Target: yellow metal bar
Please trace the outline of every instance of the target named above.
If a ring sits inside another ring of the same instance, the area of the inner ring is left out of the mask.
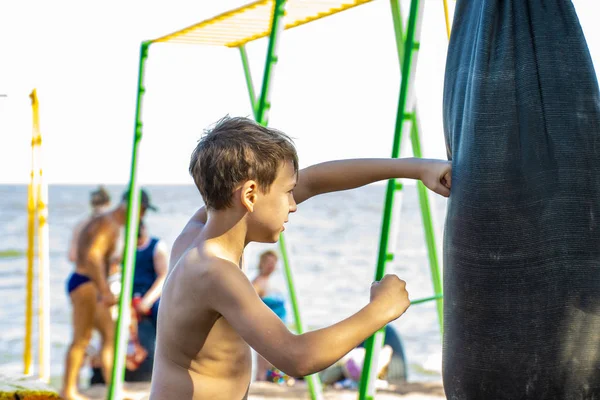
[[[42,139],[39,120],[39,104],[35,88],[30,95],[32,103],[33,119],[34,138],[36,153],[37,173],[38,175],[37,184],[36,208],[38,223],[38,329],[38,339],[39,379],[47,383],[49,382],[50,374],[50,346],[49,333],[50,328],[49,313],[50,306],[49,285],[49,229],[47,221],[48,217],[47,200],[48,202],[48,188],[43,176]]]
[[[327,10],[318,12],[316,14],[294,21],[292,21],[286,25],[285,29],[290,29],[314,21],[327,17],[360,5],[370,2],[374,0],[355,0],[344,4],[339,5],[341,6],[331,8]],[[300,8],[302,3],[298,2],[294,2],[294,6],[299,6]]]
[[[450,39],[451,33],[451,28],[449,15],[448,0],[443,0],[444,11],[445,17],[445,21],[448,39]]]
[[[208,45],[221,46],[225,45],[221,42],[223,41],[219,41],[211,40],[213,41],[208,40],[204,40],[201,42],[194,40],[187,40],[183,38],[180,38],[168,43],[182,44],[197,45],[201,44]]]
[[[29,376],[32,372],[32,348],[33,314],[33,288],[34,270],[35,248],[36,219],[37,215],[37,177],[36,170],[37,162],[36,158],[37,136],[35,126],[32,131],[31,150],[31,161],[30,182],[28,188],[28,208],[27,251],[26,291],[25,330],[23,359],[24,361],[24,374]]]
[[[151,42],[193,43],[200,44],[223,45],[229,47],[238,47],[255,40],[269,36],[271,18],[275,0],[259,0],[242,7],[228,11],[215,17],[185,28],[154,40]],[[285,16],[286,20],[285,29],[290,29],[346,10],[374,0],[288,0]]]
[[[298,0],[294,1],[288,1],[285,29],[291,29],[338,13],[372,1],[374,0],[354,0],[336,7],[331,7],[331,2],[305,1]],[[265,37],[270,33],[268,29],[264,31],[253,35],[238,41],[225,44],[228,47],[237,47],[252,41]],[[315,7],[311,13],[300,13],[302,8],[307,8],[311,5],[319,6],[321,7]]]
[[[174,41],[172,40],[188,32],[195,30],[198,30],[202,28],[216,23],[231,17],[248,11],[257,7],[257,6],[269,3],[272,0],[258,0],[253,3],[228,11],[213,18],[205,20],[193,25],[151,41],[151,43]]]

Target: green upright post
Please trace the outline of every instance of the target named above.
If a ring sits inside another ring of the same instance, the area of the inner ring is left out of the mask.
[[[440,330],[443,334],[443,312],[442,279],[437,253],[437,249],[431,209],[429,202],[429,193],[422,183],[418,182],[417,187],[427,248],[434,292],[434,296],[424,299],[414,300],[410,301],[412,305],[418,304],[433,300],[436,300],[437,310]],[[402,64],[404,56],[404,31],[399,0],[391,0],[391,7],[396,40],[397,50],[400,68],[402,68]],[[404,116],[411,118],[412,126],[410,138],[414,157],[422,158],[419,124],[419,114],[415,103],[414,112]]]
[[[428,190],[423,183],[419,180],[417,187],[427,248],[434,292],[434,295],[431,300],[435,299],[437,309],[440,332],[443,333],[443,313],[442,278],[437,255],[437,248],[429,198],[429,194]],[[420,158],[422,157],[420,143],[418,117],[415,110],[413,118],[412,128],[410,137],[414,156]]]
[[[392,152],[392,158],[399,158],[406,110],[412,108],[412,83],[414,79],[414,74],[412,62],[414,51],[418,49],[418,36],[420,25],[419,12],[425,2],[420,4],[419,0],[412,0],[411,4],[405,41],[405,50],[403,56],[400,91]],[[383,345],[385,330],[381,329],[367,340],[365,345],[366,351],[359,390],[359,400],[374,400],[375,392],[374,384],[376,377],[379,351]],[[375,281],[381,280],[385,274],[386,263],[393,260],[393,253],[388,252],[388,246],[395,192],[403,187],[394,179],[390,179],[387,184],[381,233]],[[398,15],[394,15],[394,21],[401,16],[399,14],[400,8],[398,3],[396,8],[392,1],[392,12],[397,11]],[[402,30],[395,26],[396,35],[401,34]]]
[[[268,112],[270,109],[270,86],[272,79],[274,68],[278,60],[277,48],[280,35],[284,29],[283,18],[285,11],[286,0],[276,0],[274,9],[263,78],[260,97],[255,100],[254,90],[246,51],[244,46],[239,47],[251,104],[256,121],[262,125],[268,125]],[[285,243],[285,236],[281,234],[279,240],[279,246],[282,257],[287,284],[294,315],[297,333],[303,333],[304,330],[296,294],[295,286]],[[312,400],[323,400],[321,381],[316,373],[305,378],[308,384]]]
[[[113,368],[110,385],[108,392],[108,400],[122,399],[123,382],[125,370],[125,356],[127,348],[129,313],[133,278],[135,269],[139,212],[140,208],[140,192],[137,180],[138,148],[142,137],[142,101],[145,90],[144,83],[144,73],[150,42],[141,42],[136,110],[130,179],[129,184],[129,194],[125,232],[124,262],[122,274],[122,282],[119,303],[119,309],[116,327]]]
[[[267,53],[260,96],[255,111],[255,120],[262,125],[268,125],[268,121],[269,111],[271,106],[270,99],[271,80],[274,68],[278,61],[278,50],[279,39],[284,28],[283,18],[285,13],[286,0],[275,0]]]
[[[249,65],[248,58],[246,50],[245,45],[242,45],[237,48],[239,49],[245,77],[249,96],[250,102],[254,117],[256,118],[256,97],[253,82]]]

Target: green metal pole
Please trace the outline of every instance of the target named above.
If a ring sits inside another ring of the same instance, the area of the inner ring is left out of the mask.
[[[401,73],[404,58],[405,42],[405,34],[402,17],[402,12],[401,7],[400,0],[390,0],[390,4],[391,10],[396,43],[398,59]]]
[[[261,90],[259,99],[255,102],[254,91],[247,56],[244,48],[240,45],[240,53],[242,61],[251,103],[254,112],[255,120],[262,125],[268,125],[268,113],[271,107],[270,98],[270,92],[272,79],[274,68],[278,60],[278,56],[277,51],[279,38],[284,28],[284,25],[282,20],[285,13],[285,8],[286,0],[276,0],[273,15]],[[285,243],[285,236],[281,234],[279,240],[279,246],[283,261],[285,274],[294,315],[297,333],[304,333],[304,328],[302,321],[296,294],[295,286]],[[316,373],[305,378],[308,384],[310,393],[312,400],[323,400],[321,381]]]
[[[289,261],[284,235],[281,233],[279,240],[279,246],[284,268],[289,294],[294,316],[297,334],[301,334],[305,332],[305,328],[302,320],[294,283],[292,271]],[[318,374],[315,374],[304,377],[308,384],[311,397],[312,400],[323,400],[323,391],[321,382]]]
[[[415,300],[411,301],[412,305],[418,304],[432,300],[437,300],[437,308],[440,330],[443,334],[443,310],[442,281],[437,254],[437,250],[435,236],[429,202],[429,196],[427,191],[422,182],[418,182],[418,193],[421,209],[426,241],[427,245],[433,286],[435,295],[426,299]],[[404,31],[400,5],[399,0],[390,0],[391,6],[399,63],[401,69],[404,56]],[[411,140],[414,157],[422,158],[420,142],[419,125],[419,114],[415,105],[413,118],[412,119]]]
[[[248,92],[253,114],[256,119],[256,97],[253,82],[249,65],[248,58],[246,50],[245,45],[241,45],[239,48],[242,63],[247,86]]]
[[[289,294],[294,316],[297,334],[301,334],[305,332],[305,328],[302,320],[294,283],[292,271],[289,261],[284,235],[282,233],[279,239],[279,247],[282,258]],[[321,382],[317,373],[306,377],[305,378],[308,384],[312,400],[323,400],[323,391]]]
[[[140,193],[137,180],[138,148],[142,137],[142,101],[145,90],[144,83],[144,73],[150,42],[141,42],[140,54],[136,111],[129,190],[129,194],[125,232],[124,262],[122,274],[122,282],[119,303],[119,309],[116,327],[112,375],[108,392],[108,400],[122,399],[123,382],[125,370],[125,357],[129,335],[128,327],[132,285],[135,267],[140,200]]]
[[[277,50],[280,36],[284,28],[283,18],[285,13],[286,0],[275,0],[267,53],[260,96],[257,104],[255,116],[258,123],[266,126],[268,123],[268,116],[271,105],[270,100],[271,79],[274,68],[278,61],[278,57]]]
[[[417,184],[418,195],[419,199],[426,242],[427,246],[432,280],[436,302],[440,332],[443,333],[443,316],[442,279],[437,254],[437,248],[429,198],[429,194],[427,188],[420,180]],[[410,137],[414,156],[420,158],[422,157],[420,142],[418,121],[416,113],[413,116],[412,128]]]
[[[282,233],[279,240],[280,246],[280,250],[283,262],[286,266],[285,271],[286,278],[288,283],[289,294],[292,305],[294,316],[294,320],[296,327],[297,333],[304,333],[304,326],[302,320],[298,302],[295,288],[293,282],[293,278],[292,271],[290,267],[289,259],[285,243],[285,238]],[[293,283],[290,285],[289,283]]]
[[[405,112],[409,98],[413,53],[415,42],[415,34],[417,30],[417,20],[419,8],[419,0],[412,0],[409,16],[405,44],[405,50],[403,56],[400,91],[392,152],[392,158],[399,158],[400,148],[405,118]],[[366,351],[359,390],[359,400],[373,400],[375,393],[374,383],[377,371],[373,369],[377,364],[377,357],[384,340],[384,332],[383,328],[365,342]],[[381,280],[385,274],[386,262],[393,260],[393,255],[388,252],[389,233],[391,225],[391,214],[394,202],[394,194],[397,188],[395,179],[390,179],[387,184],[379,249],[375,281]],[[396,35],[401,30],[396,29]]]
[[[442,294],[438,294],[440,295],[436,295],[420,299],[416,300],[411,300],[411,306],[431,301],[436,300],[443,298]]]

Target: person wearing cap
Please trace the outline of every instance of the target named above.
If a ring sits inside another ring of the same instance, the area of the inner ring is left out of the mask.
[[[149,316],[156,329],[156,324],[159,300],[162,291],[162,287],[167,275],[169,260],[169,250],[165,241],[155,236],[149,235],[148,229],[142,219],[139,224],[138,237],[138,243],[136,259],[136,266],[133,281],[132,295],[134,298],[139,297],[139,300],[135,302],[136,311],[143,316]]]
[[[141,205],[141,208],[145,210],[158,211],[158,208],[151,203],[150,197],[146,190],[142,189],[141,190],[141,197],[140,201]],[[122,197],[122,201],[126,203],[128,202],[129,196],[129,191],[127,191],[123,193]]]
[[[167,276],[170,254],[166,242],[158,237],[149,234],[148,228],[144,221],[140,220],[138,231],[136,262],[133,279],[132,296],[132,304],[136,315],[131,322],[135,327],[140,346],[147,350],[147,357],[140,363],[130,363],[125,374],[125,379],[129,381],[150,381],[153,369],[154,353],[156,342],[156,334],[158,310],[164,282]]]
[[[67,283],[67,290],[73,306],[73,338],[66,355],[65,370],[61,395],[66,400],[84,398],[79,394],[77,386],[79,374],[94,327],[100,332],[102,344],[101,357],[105,382],[110,382],[113,359],[114,324],[109,308],[116,304],[116,298],[110,289],[107,278],[109,268],[116,258],[115,253],[118,246],[121,230],[126,221],[129,195],[126,193],[119,204],[113,209],[92,217],[82,228],[78,236],[75,257],[75,269]],[[148,209],[157,210],[150,202],[149,195],[142,189],[141,194],[142,199],[137,224]]]

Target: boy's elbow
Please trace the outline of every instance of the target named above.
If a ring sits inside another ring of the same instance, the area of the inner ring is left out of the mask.
[[[303,359],[298,363],[294,372],[294,374],[287,374],[295,378],[301,378],[306,376],[311,375],[320,371],[314,367],[314,363],[310,362],[311,361],[305,358]]]
[[[279,369],[287,375],[294,378],[301,378],[314,373],[310,367],[308,362],[301,357],[291,360]]]
[[[301,378],[310,375],[319,371],[315,362],[314,357],[306,346],[299,344],[300,345],[291,346],[289,350],[285,361],[281,368],[278,367],[281,371],[294,378]]]

